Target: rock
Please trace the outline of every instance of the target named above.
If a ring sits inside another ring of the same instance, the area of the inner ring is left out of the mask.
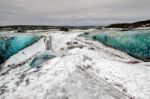
[[[62,27],[58,30],[63,31],[69,31],[69,29],[65,27]]]

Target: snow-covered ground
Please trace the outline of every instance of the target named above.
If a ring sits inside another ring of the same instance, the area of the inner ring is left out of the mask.
[[[45,33],[39,33],[39,35],[43,35],[51,39],[51,46],[53,53],[58,56],[45,62],[38,68],[33,68],[29,65],[34,57],[35,57],[37,52],[39,54],[45,51],[46,47],[45,40],[41,39],[33,45],[21,51],[15,55],[10,58],[10,59],[2,66],[10,71],[4,72],[7,70],[2,68],[0,72],[2,73],[0,77],[0,99],[135,99],[150,99],[150,63],[141,61],[134,58],[120,51],[107,47],[100,43],[95,41],[88,40],[84,38],[78,37],[76,36],[85,31],[77,31],[63,32],[53,32],[53,31]],[[23,62],[25,64],[18,64]],[[28,59],[28,61],[24,61]]]

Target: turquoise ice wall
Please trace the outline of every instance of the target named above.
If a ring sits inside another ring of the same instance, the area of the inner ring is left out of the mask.
[[[150,58],[150,30],[141,30],[137,31],[128,31],[124,32],[118,31],[114,32],[110,32],[98,33],[100,34],[89,36],[96,40],[101,42],[106,45],[112,47],[116,49],[118,49],[129,54],[130,55],[143,60],[149,60]]]
[[[0,64],[2,63],[7,59],[21,50],[27,47],[37,41],[40,37],[41,36],[33,35],[18,35],[11,37],[7,38],[1,37],[0,40]]]

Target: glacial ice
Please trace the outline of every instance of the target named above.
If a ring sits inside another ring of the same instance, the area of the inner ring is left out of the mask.
[[[95,40],[99,41],[106,45],[122,51],[127,53],[132,56],[138,58],[142,60],[148,61],[149,58],[150,60],[150,30],[138,30],[140,31],[135,30],[137,31],[133,31],[119,32],[120,31],[108,32],[100,33],[96,35],[92,34],[94,35],[85,36],[88,37],[90,37],[94,39]]]
[[[41,36],[33,35],[14,35],[16,36],[8,37],[1,37],[0,40],[0,64],[1,64],[10,57],[18,52],[23,49],[27,47],[37,41],[40,37]]]
[[[36,68],[40,67],[40,64],[44,63],[46,61],[55,57],[57,57],[49,50],[46,51],[39,55],[34,58],[30,64],[30,66],[34,68],[35,66]]]

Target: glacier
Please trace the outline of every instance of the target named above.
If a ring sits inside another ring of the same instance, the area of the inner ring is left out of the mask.
[[[34,67],[39,68],[41,64],[48,60],[56,57],[50,50],[47,50],[45,51],[41,54],[35,57],[30,64],[30,66],[34,68]]]
[[[88,99],[106,98],[109,99],[148,99],[150,92],[150,84],[149,86],[150,79],[149,74],[150,76],[150,63],[139,60],[130,56],[122,51],[117,50],[112,47],[106,46],[97,40],[91,40],[97,38],[97,35],[104,34],[117,34],[121,33],[128,34],[132,33],[135,31],[127,32],[113,31],[93,30],[95,31],[87,30],[72,30],[69,32],[51,31],[45,33],[41,32],[36,35],[42,35],[42,38],[30,46],[20,51],[16,54],[10,57],[1,68],[0,77],[0,99],[15,99],[19,98],[24,99],[44,99],[42,98],[51,99]],[[79,37],[80,33],[88,32],[86,34],[90,39],[83,37]],[[68,49],[74,42],[78,42],[76,47],[72,49]],[[52,49],[47,52],[47,44],[50,44]],[[47,38],[51,37],[51,43],[47,43],[45,36]],[[49,55],[56,55],[56,58],[49,59]],[[4,38],[3,37],[4,41],[9,38]],[[82,45],[82,48],[78,47],[78,46]],[[137,32],[133,34],[138,34]]]
[[[150,30],[141,30],[137,31],[117,31],[107,32],[103,32],[96,34],[89,33],[91,34],[89,34],[85,33],[79,36],[84,36],[88,38],[91,38],[98,41],[103,43],[103,44],[114,48],[122,51],[125,52],[130,55],[136,58],[146,61],[148,61],[150,57]]]
[[[6,37],[1,37],[0,40],[0,64],[1,64],[10,57],[18,52],[23,49],[27,47],[35,42],[40,39],[40,36],[34,35],[14,35],[16,36]]]

